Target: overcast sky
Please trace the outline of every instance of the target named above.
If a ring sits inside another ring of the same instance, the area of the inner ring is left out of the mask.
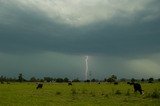
[[[23,73],[26,78],[34,76],[37,77],[51,76],[49,77],[67,77],[71,79],[77,78],[81,79],[85,79],[85,56],[89,56],[88,63],[89,71],[91,78],[103,79],[113,74],[117,75],[120,78],[150,78],[148,77],[160,78],[160,0],[0,0],[0,75],[16,77],[19,73]]]

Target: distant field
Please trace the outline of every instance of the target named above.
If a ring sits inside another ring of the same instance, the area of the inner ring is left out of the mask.
[[[34,83],[12,83],[10,84],[0,84],[0,106],[160,106],[160,83],[141,83],[143,89],[145,93],[142,95],[133,92],[133,87],[125,83],[121,83],[117,85],[103,83],[99,84],[95,83],[73,83],[73,85],[68,87],[67,83],[44,83],[44,87],[41,89],[36,90],[36,84]]]

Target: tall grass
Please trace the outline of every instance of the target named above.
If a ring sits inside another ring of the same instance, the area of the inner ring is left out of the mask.
[[[159,106],[160,104],[159,99],[160,101],[160,83],[155,83],[151,84],[145,83],[142,84],[142,88],[144,91],[144,95],[141,95],[138,93],[135,94],[133,90],[133,86],[128,85],[125,83],[121,83],[117,85],[116,86],[112,84],[102,83],[101,84],[93,83],[87,84],[89,83],[73,83],[73,86],[69,86],[65,83],[61,83],[61,84],[56,83],[52,84],[44,83],[44,87],[41,89],[36,90],[36,84],[34,83],[13,83],[9,84],[0,84],[0,105],[3,106],[8,106],[6,105],[13,106],[83,106],[81,105],[88,106],[120,106],[118,105],[127,106],[136,106]]]

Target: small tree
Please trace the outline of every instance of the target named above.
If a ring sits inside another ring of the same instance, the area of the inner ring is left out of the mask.
[[[115,82],[117,80],[117,76],[113,75],[110,75],[112,76],[108,78],[107,81],[108,82]]]
[[[109,83],[114,82],[114,79],[112,79],[111,77],[107,79],[107,82],[111,82]]]
[[[22,73],[20,73],[18,77],[18,81],[20,82],[24,81],[24,79]]]
[[[68,77],[64,78],[64,80],[62,81],[67,82],[70,80],[67,78]]]
[[[80,82],[80,81],[77,77],[75,80],[74,78],[72,82]]]
[[[124,82],[128,79],[125,78],[121,78],[120,81]]]
[[[61,83],[61,82],[65,81],[61,78],[57,78],[56,81],[57,82]]]
[[[141,82],[144,82],[146,80],[143,78],[142,77]]]
[[[34,77],[31,77],[30,80],[32,82],[36,82],[38,80]]]
[[[133,78],[131,80],[132,84],[133,83],[137,80]]]
[[[107,80],[107,78],[106,78],[102,81],[106,82]]]
[[[44,77],[44,81],[51,82],[53,81],[53,78],[49,77]]]
[[[155,78],[149,78],[148,81],[148,83],[153,83],[154,79]]]
[[[94,77],[91,81],[92,82],[96,82],[97,81]]]

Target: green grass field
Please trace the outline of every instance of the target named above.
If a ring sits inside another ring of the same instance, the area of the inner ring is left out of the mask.
[[[121,83],[117,85],[103,83],[99,84],[95,83],[73,83],[73,85],[68,87],[67,83],[44,83],[44,85],[42,89],[36,89],[36,84],[34,83],[12,83],[10,84],[0,84],[0,106],[160,106],[160,83],[141,83],[141,84],[145,94],[141,95],[138,93],[134,93],[133,88],[132,86],[128,85],[125,83]]]

